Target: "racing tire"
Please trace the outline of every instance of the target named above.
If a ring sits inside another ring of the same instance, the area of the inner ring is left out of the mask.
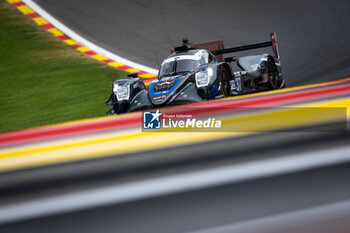
[[[276,89],[278,85],[278,72],[276,67],[274,63],[270,58],[267,63],[266,73],[267,73],[268,78],[267,85],[269,89]]]
[[[222,69],[221,75],[220,78],[221,93],[224,97],[228,97],[231,96],[231,91],[230,80],[227,72],[226,69]]]

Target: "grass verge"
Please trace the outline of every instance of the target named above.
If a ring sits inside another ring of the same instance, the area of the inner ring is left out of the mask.
[[[8,3],[0,0],[0,127],[0,131],[7,131],[32,127],[79,119],[103,116],[108,109],[104,103],[110,95],[112,82],[115,78],[126,76],[125,72],[113,68],[92,59],[69,46],[38,26],[30,19]]]

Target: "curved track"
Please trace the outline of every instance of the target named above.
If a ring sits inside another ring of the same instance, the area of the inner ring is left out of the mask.
[[[275,0],[261,1],[257,0],[243,1],[210,1],[184,0],[174,1],[170,0],[132,1],[104,1],[64,0],[60,1],[50,0],[34,0],[41,6],[58,19],[84,37],[107,49],[136,62],[157,68],[157,64],[169,54],[170,49],[179,44],[184,36],[195,42],[223,39],[227,47],[264,41],[268,40],[269,32],[277,31],[282,62],[282,67],[288,86],[292,86],[341,78],[350,76],[350,45],[349,14],[350,2],[345,0],[335,2],[329,1],[281,1]]]
[[[293,86],[350,77],[350,47],[346,45],[350,40],[350,32],[348,28],[350,3],[346,1],[331,2],[307,1],[242,1],[132,1],[34,0],[42,7],[73,30],[95,43],[120,55],[142,64],[157,67],[156,56],[159,62],[168,55],[169,49],[178,44],[184,36],[195,42],[223,39],[227,47],[267,40],[269,31],[276,31],[278,35],[283,69],[288,86]],[[326,166],[230,183],[223,183],[195,190],[180,191],[171,195],[137,199],[117,204],[113,202],[77,212],[78,207],[70,213],[9,224],[2,228],[7,232],[19,232],[25,229],[34,229],[38,232],[56,231],[73,232],[77,231],[92,232],[115,232],[115,227],[122,232],[185,232],[189,231],[212,232],[230,232],[235,229],[239,232],[282,232],[281,226],[269,223],[283,220],[283,216],[288,216],[284,226],[293,231],[301,227],[320,229],[316,232],[341,232],[340,226],[350,228],[345,220],[350,215],[348,205],[349,190],[346,178],[349,174],[349,162]],[[72,162],[68,160],[64,163],[4,172],[0,175],[0,186],[4,191],[0,196],[0,216],[2,221],[8,205],[14,204],[15,216],[17,205],[39,201],[38,209],[32,208],[32,212],[40,212],[40,201],[53,199],[116,186],[141,182],[162,177],[167,177],[230,165],[239,166],[252,162],[301,155],[308,153],[317,156],[331,148],[341,148],[348,145],[350,133],[345,130],[343,121],[340,125],[336,124],[298,131],[269,133],[222,139],[205,143],[201,142],[180,147],[153,148],[147,151],[136,151],[132,153],[116,153],[109,157],[99,157]],[[21,143],[47,143],[40,140],[64,140],[64,136],[87,141],[90,134],[77,138],[74,130],[65,132],[58,125],[56,130],[48,130],[49,137],[43,139],[40,131],[23,136]],[[122,118],[96,122],[99,128],[86,127],[95,136],[111,133],[104,128],[106,124],[111,132],[118,132],[119,122]],[[338,214],[333,217],[340,223],[337,228],[325,224],[329,219],[330,208]],[[348,83],[337,83],[334,88],[344,88],[342,95],[349,95]],[[10,135],[8,141],[1,141],[11,150],[13,143]],[[255,102],[263,100],[263,96],[247,97]],[[322,86],[308,87],[310,92],[321,90]],[[326,91],[327,95],[319,98],[333,98],[332,91]],[[296,95],[304,92],[300,90],[285,90]],[[280,101],[281,94],[270,98],[274,101]],[[339,209],[337,203],[344,203],[345,209]],[[229,99],[228,103],[240,103],[235,99]],[[89,198],[88,203],[101,201]],[[301,223],[296,220],[301,217],[306,221]],[[288,98],[294,103],[299,102],[294,98]],[[71,126],[84,127],[84,123]],[[254,222],[253,229],[247,226]],[[55,208],[62,207],[54,202]],[[297,99],[305,103],[305,98]],[[77,133],[81,133],[81,129],[76,129]],[[108,197],[101,195],[101,200]]]

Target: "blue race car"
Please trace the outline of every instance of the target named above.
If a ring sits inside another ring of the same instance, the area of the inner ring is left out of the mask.
[[[285,83],[282,77],[278,48],[275,33],[271,33],[271,41],[225,49],[222,41],[217,41],[198,44],[190,44],[187,40],[183,39],[183,45],[175,48],[172,52],[162,63],[159,70],[158,79],[151,82],[148,88],[146,86],[136,73],[129,74],[127,78],[121,78],[114,81],[112,94],[106,104],[112,105],[112,109],[106,114],[130,112],[142,110],[158,108],[164,106],[176,105],[226,97],[260,91],[275,89],[284,87]],[[265,53],[260,55],[255,55],[239,57],[233,56],[223,57],[223,54],[233,53],[240,51],[262,48],[272,46],[274,55]],[[237,66],[242,69],[237,71],[232,71],[230,62],[237,62]]]

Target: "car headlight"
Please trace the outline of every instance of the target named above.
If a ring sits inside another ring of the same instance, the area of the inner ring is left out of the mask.
[[[206,86],[209,84],[209,81],[211,77],[213,74],[213,70],[210,68],[206,69],[208,70],[202,70],[198,71],[195,75],[196,83],[197,87],[201,87]]]
[[[121,84],[117,83],[113,85],[113,91],[116,96],[118,101],[127,100],[129,99],[130,95],[130,85],[126,84]]]

